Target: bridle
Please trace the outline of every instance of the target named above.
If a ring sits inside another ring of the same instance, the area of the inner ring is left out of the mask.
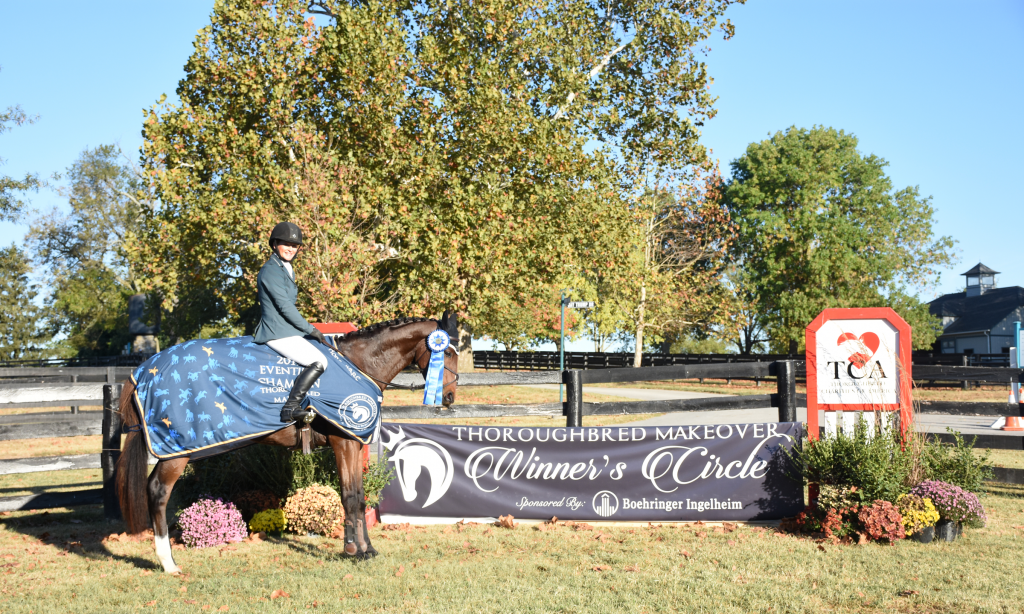
[[[390,382],[385,382],[369,374],[365,374],[382,388],[382,392],[388,388],[408,390],[420,390],[424,386],[394,384]],[[426,344],[427,338],[424,337],[422,350],[417,352],[412,363],[418,365],[418,361],[423,354],[430,351]],[[448,365],[443,365],[444,370],[454,375],[455,381],[451,383],[457,385],[459,380],[459,374],[446,366]],[[451,350],[458,356],[460,351],[450,342],[446,350]],[[427,368],[421,368],[420,373],[426,379]],[[439,326],[436,330],[442,330]]]

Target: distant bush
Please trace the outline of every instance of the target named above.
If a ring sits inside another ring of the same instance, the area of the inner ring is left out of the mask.
[[[960,433],[947,428],[954,438],[954,442],[950,444],[941,443],[937,437],[928,441],[923,451],[922,459],[925,466],[925,473],[929,479],[949,483],[975,493],[982,492],[983,482],[995,476],[989,459],[990,453],[988,449],[980,458],[974,454],[974,444],[977,439],[976,435],[968,445]]]

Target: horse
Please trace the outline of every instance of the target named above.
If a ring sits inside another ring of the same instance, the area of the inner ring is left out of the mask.
[[[116,488],[123,517],[130,533],[139,533],[152,525],[155,551],[166,573],[177,573],[181,571],[173,559],[169,539],[166,508],[173,487],[189,461],[189,456],[160,460],[147,478],[148,451],[143,434],[132,426],[140,424],[139,408],[135,402],[135,385],[129,379],[123,386],[119,408],[121,420],[128,433],[116,466]],[[398,373],[414,363],[425,376],[431,355],[426,345],[426,337],[438,329],[448,332],[455,345],[458,327],[456,314],[446,311],[440,320],[420,318],[405,318],[378,323],[335,338],[338,351],[375,382],[382,393]],[[378,554],[371,544],[365,523],[365,500],[362,479],[362,443],[348,437],[329,422],[318,416],[309,424],[312,428],[311,446],[315,447],[330,446],[334,452],[343,493],[345,537],[344,554],[362,560]],[[458,351],[451,345],[444,352],[444,378],[442,384],[442,406],[449,407],[456,399]],[[298,448],[302,423],[293,423],[265,437],[254,439],[251,443]]]

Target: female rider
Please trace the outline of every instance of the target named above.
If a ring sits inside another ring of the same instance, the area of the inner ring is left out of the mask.
[[[300,410],[300,405],[315,382],[325,370],[328,363],[323,353],[303,336],[311,336],[322,344],[328,345],[322,333],[306,321],[296,308],[297,289],[291,263],[303,241],[301,229],[291,222],[281,222],[274,227],[270,236],[270,245],[274,253],[260,271],[257,278],[258,296],[261,312],[261,319],[254,332],[254,341],[259,344],[265,344],[282,356],[291,360],[304,368],[294,381],[288,398],[281,410],[281,422],[291,422],[305,416],[305,412]]]

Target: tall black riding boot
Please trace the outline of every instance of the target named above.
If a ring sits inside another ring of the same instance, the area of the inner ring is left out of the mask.
[[[304,369],[294,381],[289,397],[286,402],[282,407],[280,416],[282,422],[290,422],[304,418],[307,412],[300,409],[300,405],[315,382],[324,373],[324,367],[319,363],[314,363]]]

